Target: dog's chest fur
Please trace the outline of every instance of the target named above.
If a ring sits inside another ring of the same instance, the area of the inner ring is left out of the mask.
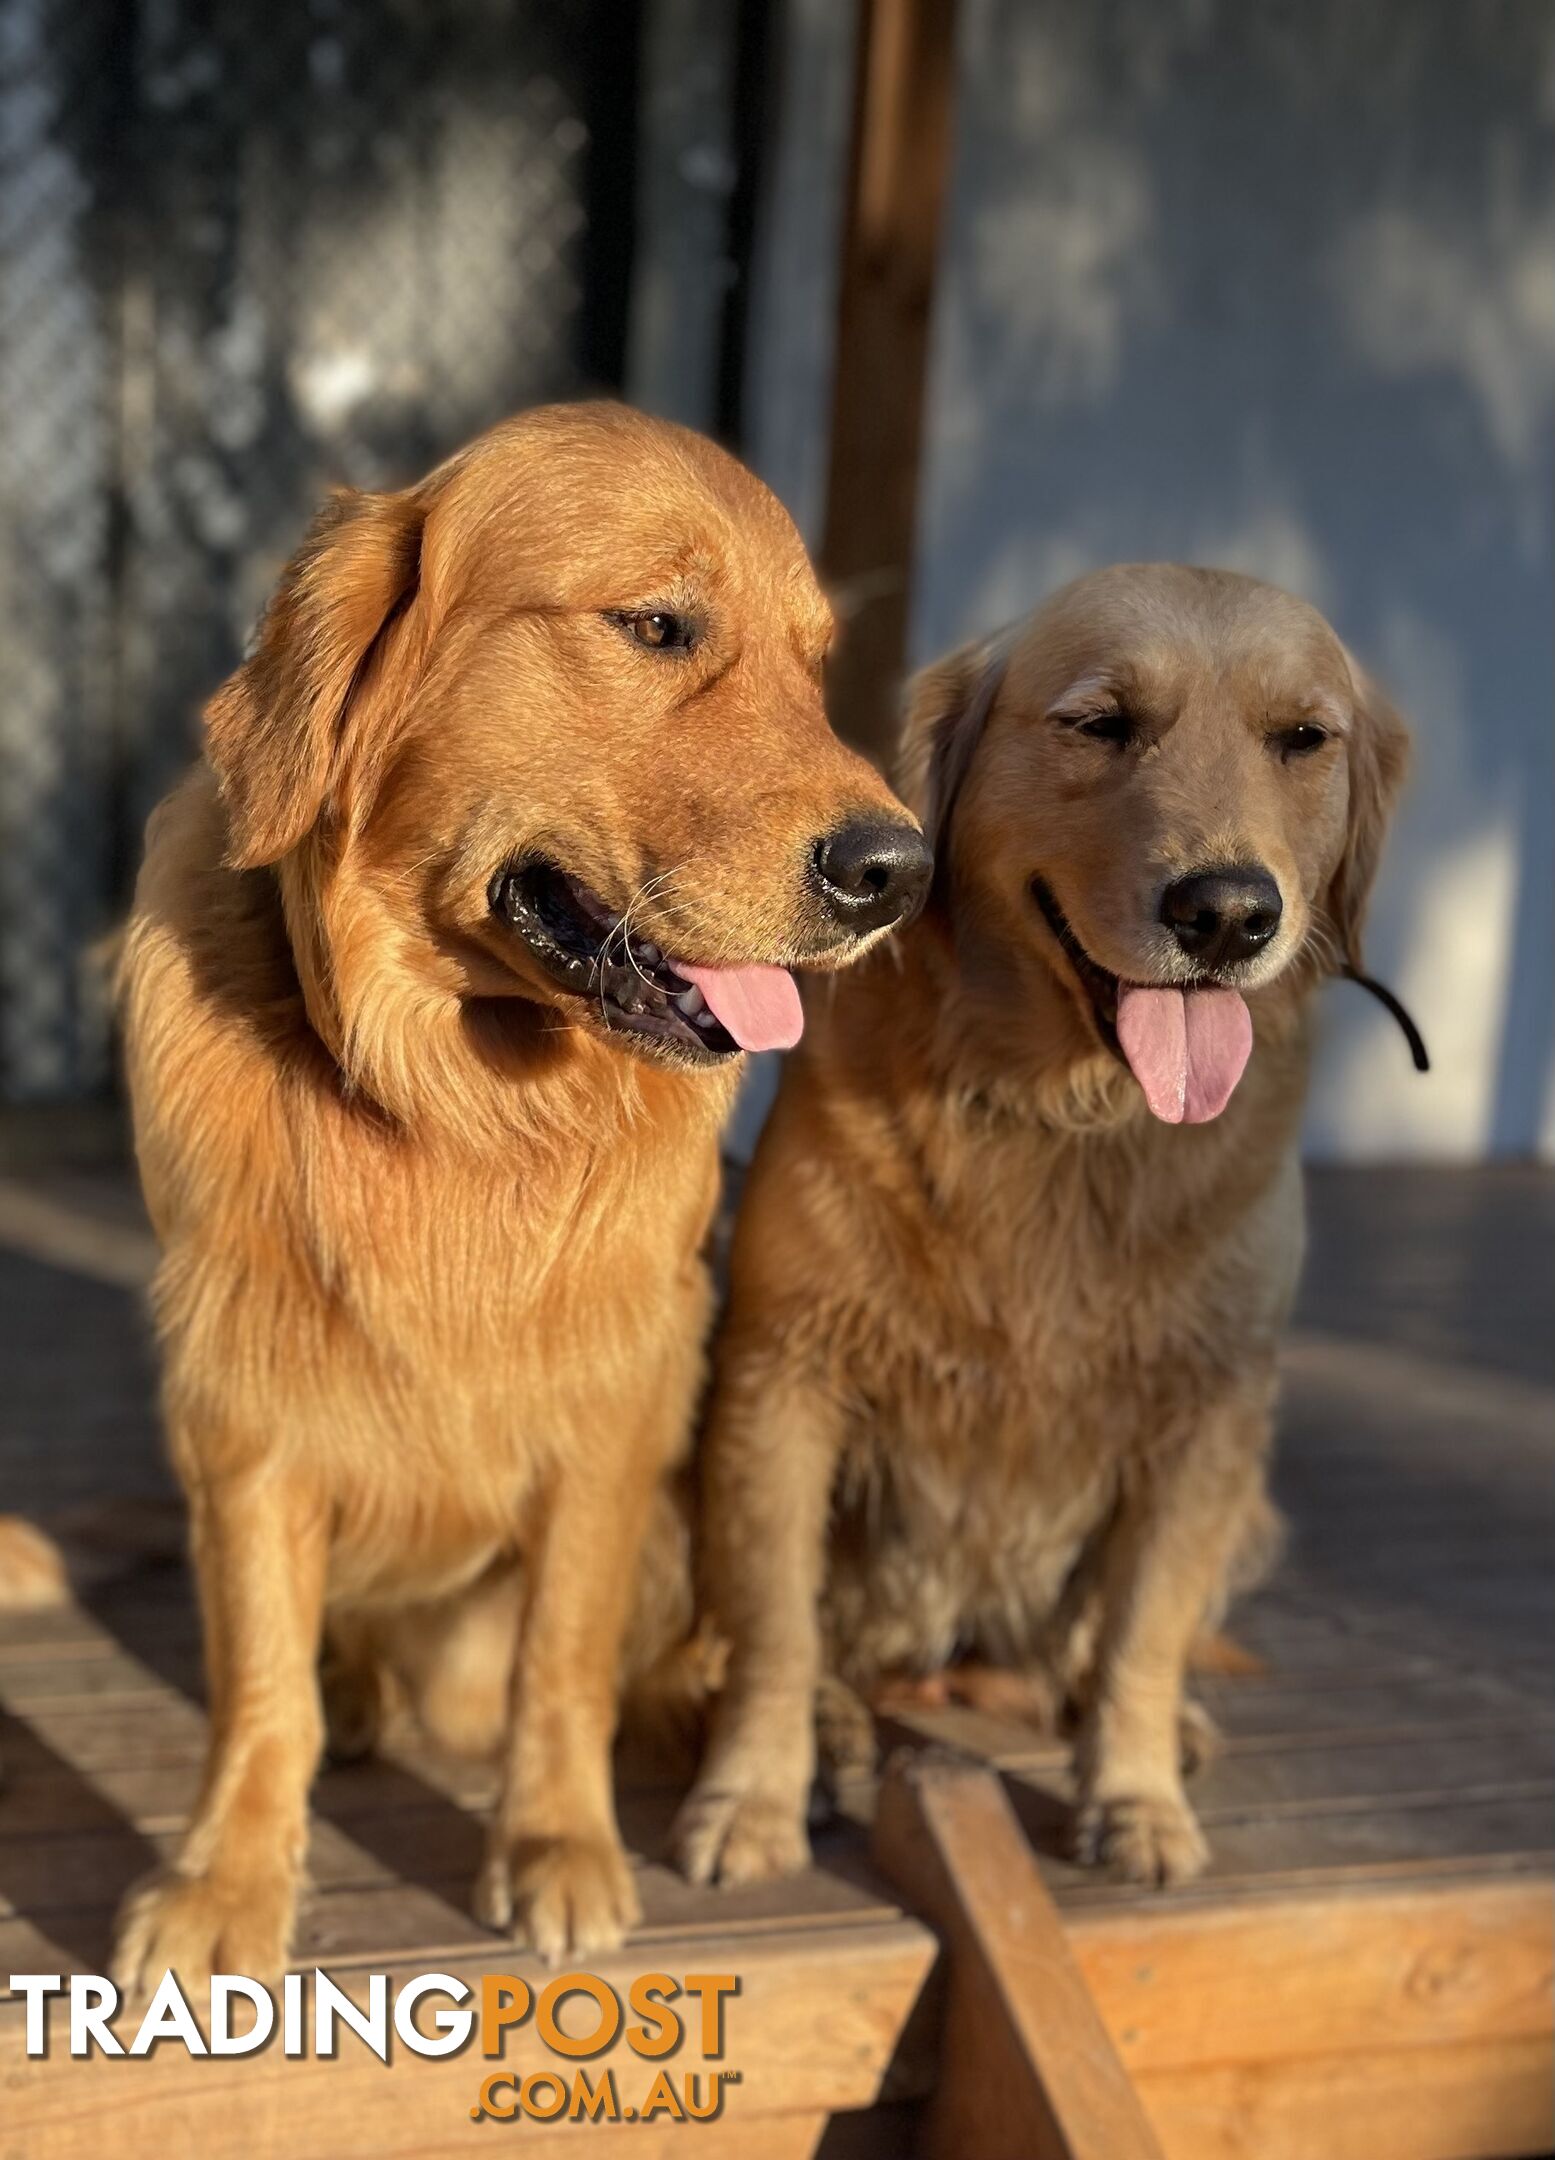
[[[164,1252],[155,1291],[171,1449],[190,1479],[281,1473],[313,1484],[333,1522],[332,1594],[349,1598],[438,1594],[474,1576],[502,1546],[526,1541],[552,1477],[612,1475],[611,1463],[666,1460],[683,1434],[700,1375],[710,1291],[699,1247],[717,1195],[717,1124],[728,1082],[654,1071],[639,1078],[608,1048],[551,1058],[548,1082],[519,1095],[510,1129],[488,1138],[454,1096],[423,1129],[407,1130],[352,1097],[310,1032],[264,890],[206,866],[214,851],[196,824],[200,867],[159,887],[158,873],[189,827],[175,816],[152,851],[123,969],[127,1051],[143,1181]]]
[[[346,1495],[339,1570],[343,1587],[390,1549],[398,1589],[423,1545],[460,1575],[484,1562],[495,1544],[524,1543],[552,1474],[584,1479],[611,1476],[623,1450],[662,1469],[686,1424],[699,1377],[710,1290],[698,1248],[714,1164],[682,1146],[681,1160],[651,1127],[567,1163],[492,1165],[456,1179],[441,1169],[424,1195],[408,1179],[407,1212],[376,1269],[357,1264],[355,1284],[341,1286],[352,1332],[337,1361],[341,1410],[373,1452],[373,1470],[363,1478],[361,1447],[335,1451],[334,1481]],[[650,1225],[630,1203],[634,1178],[651,1180],[660,1204]],[[376,1534],[386,1512],[396,1518],[387,1539]]]
[[[1223,1129],[1169,1130],[1144,1121],[1075,1134],[963,1112],[920,1135],[909,1198],[898,1181],[891,1206],[917,1215],[911,1237],[895,1242],[914,1262],[892,1272],[888,1294],[873,1296],[850,1360],[847,1433],[835,1495],[829,1633],[841,1669],[862,1681],[884,1668],[930,1668],[963,1646],[1006,1661],[1031,1648],[1089,1542],[1104,1530],[1124,1480],[1148,1473],[1153,1453],[1190,1428],[1210,1401],[1271,1355],[1300,1252],[1300,1210],[1294,1160],[1258,1084]]]

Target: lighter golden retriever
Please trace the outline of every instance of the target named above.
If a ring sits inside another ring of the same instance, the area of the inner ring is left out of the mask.
[[[117,1962],[131,1987],[171,1969],[268,1974],[284,1961],[306,1841],[306,1798],[326,1731],[316,1664],[327,1634],[330,1707],[343,1745],[370,1740],[379,1672],[392,1668],[436,1734],[504,1754],[505,1772],[476,1909],[553,1957],[617,1941],[636,1909],[613,1808],[609,1747],[636,1554],[666,1468],[681,1453],[700,1377],[709,1295],[700,1250],[718,1186],[718,1134],[745,1048],[792,1042],[802,1018],[789,966],[828,968],[853,957],[917,904],[929,880],[927,846],[880,779],[828,732],[818,683],[832,623],[792,524],[764,487],[707,441],[612,406],[573,406],[520,415],[404,493],[338,496],[316,521],[269,606],[254,652],[207,708],[204,760],[154,815],[119,978],[138,1157],[163,1255],[154,1293],[169,1445],[189,1500],[207,1657],[212,1742],[202,1795],[176,1865],[130,1897]]]
[[[1361,922],[1407,746],[1403,725],[1317,612],[1240,575],[1143,565],[1083,577],[1003,640],[958,651],[915,680],[904,737],[904,794],[921,809],[939,856],[931,902],[913,930],[847,982],[823,986],[749,1175],[706,1445],[704,1520],[710,1601],[732,1642],[731,1676],[702,1775],[679,1820],[679,1854],[693,1878],[741,1881],[800,1865],[813,1756],[811,1705],[823,1669],[859,1691],[965,1657],[1018,1668],[1078,1714],[1076,1849],[1146,1883],[1190,1877],[1206,1857],[1179,1768],[1185,1664],[1196,1631],[1271,1527],[1263,1483],[1279,1339],[1302,1256],[1297,1150],[1313,989],[1357,956]]]

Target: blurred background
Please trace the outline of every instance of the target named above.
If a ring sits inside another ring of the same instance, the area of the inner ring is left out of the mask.
[[[112,1099],[112,1046],[88,951],[124,902],[147,810],[192,748],[199,703],[235,660],[278,567],[327,485],[398,483],[522,404],[602,388],[722,435],[784,495],[822,561],[849,625],[834,688],[840,724],[880,750],[898,669],[1003,620],[1091,563],[1160,555],[1247,568],[1311,597],[1388,682],[1419,731],[1418,768],[1379,892],[1370,960],[1417,1012],[1437,1067],[1421,1081],[1386,1016],[1350,987],[1330,989],[1309,1149],[1320,1160],[1526,1156],[1555,1146],[1552,965],[1551,394],[1555,371],[1555,14],[1539,0],[786,0],[6,0],[0,11],[0,1114],[59,1132]]]

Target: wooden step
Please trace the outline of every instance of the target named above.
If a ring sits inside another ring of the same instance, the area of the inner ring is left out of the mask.
[[[637,2124],[625,2152],[783,2155],[811,2153],[829,2116],[926,2089],[933,2073],[926,2032],[914,2037],[911,2024],[936,1958],[935,1940],[920,1922],[898,1916],[849,1926],[812,1925],[767,1935],[713,1925],[637,1945],[588,1966],[621,1993],[642,1973],[737,1975],[739,1992],[727,2002],[722,2053],[705,2061],[689,2041],[663,2067],[634,2054],[623,2037],[580,2064],[557,2057],[527,2024],[512,2029],[501,2062],[485,2060],[475,2042],[447,2058],[425,2058],[396,2046],[389,2065],[348,2035],[332,2059],[286,2059],[275,2045],[238,2060],[195,2059],[165,2044],[143,2059],[71,2058],[57,2043],[46,2060],[26,2058],[18,2011],[0,2013],[0,2150],[36,2160],[99,2160],[106,2145],[141,2154],[199,2154],[202,2160],[310,2160],[351,2153],[411,2159],[469,2147],[470,2122],[486,2076],[585,2071],[594,2088],[611,2072],[622,2121],[581,2126],[521,2120],[525,2150],[591,2134],[613,2137],[626,2127],[625,2109],[643,2106],[658,2068],[667,2067],[680,2105],[694,2076],[698,2103],[717,2095],[719,2114],[710,2122]],[[519,1975],[538,1993],[552,1975],[513,1952],[440,1960],[430,1947],[407,1964],[330,1961],[330,1975],[355,2001],[366,2002],[366,1971],[387,1971],[392,1990],[414,1974],[440,1970],[476,1989],[487,1973]]]

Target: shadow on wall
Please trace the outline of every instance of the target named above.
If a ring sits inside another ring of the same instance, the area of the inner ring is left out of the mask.
[[[1322,0],[1295,11],[1266,0],[969,0],[963,19],[958,157],[940,278],[915,623],[916,658],[1018,613],[1066,578],[1106,559],[1168,557],[1236,566],[1290,587],[1317,603],[1394,692],[1417,728],[1418,762],[1373,915],[1369,958],[1416,1010],[1437,1061],[1430,1081],[1416,1080],[1389,1021],[1351,990],[1333,990],[1308,1138],[1318,1156],[1472,1155],[1555,1147],[1555,994],[1552,990],[1551,388],[1555,364],[1555,19],[1540,0],[1380,0],[1366,8]]]

